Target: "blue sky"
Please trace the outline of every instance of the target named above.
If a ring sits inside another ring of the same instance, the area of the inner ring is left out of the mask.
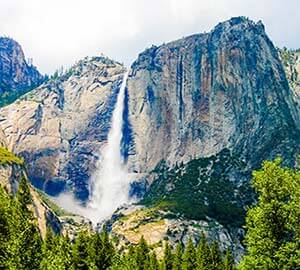
[[[83,57],[103,54],[128,65],[137,57],[138,53],[154,44],[159,44],[193,34],[208,31],[219,22],[229,19],[230,17],[243,15],[255,20],[262,20],[265,25],[267,32],[276,46],[294,48],[300,47],[300,36],[299,32],[300,20],[300,0],[294,0],[167,0],[25,0],[0,0],[0,35],[13,37],[21,44],[28,58],[33,58],[34,64],[44,73],[51,73],[62,65],[67,67]]]

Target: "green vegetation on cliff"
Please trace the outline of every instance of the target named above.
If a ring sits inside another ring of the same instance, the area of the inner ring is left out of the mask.
[[[0,166],[11,165],[15,164],[18,165],[23,165],[24,162],[23,159],[18,157],[8,150],[7,148],[0,146]]]
[[[249,173],[245,169],[245,164],[227,150],[224,150],[216,156],[205,158],[196,159],[184,164],[178,165],[171,169],[164,164],[155,169],[153,173],[158,175],[142,202],[147,206],[158,205],[163,205],[171,210],[175,213],[183,214],[186,218],[197,219],[206,219],[207,216],[213,218],[225,226],[242,226],[245,212],[243,208],[243,204],[249,204],[248,198],[251,193],[250,187],[246,182],[237,189],[235,183],[231,181],[232,173],[240,172],[240,178],[250,177]]]

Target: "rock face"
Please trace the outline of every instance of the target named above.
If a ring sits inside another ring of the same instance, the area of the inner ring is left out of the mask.
[[[142,172],[152,170],[162,159],[172,165],[181,161],[186,162],[195,158],[212,156],[227,148],[253,167],[258,166],[262,160],[281,154],[290,160],[294,159],[295,152],[299,151],[299,137],[300,118],[280,60],[277,51],[267,36],[261,22],[255,23],[247,19],[240,17],[219,24],[210,33],[190,36],[158,47],[154,46],[140,54],[138,58],[133,64],[128,84],[129,120],[132,132],[129,148],[129,163],[133,171]]]
[[[110,119],[124,71],[123,65],[103,57],[97,57],[83,59],[58,79],[50,80],[26,95],[16,102],[0,110],[0,125],[5,133],[8,145],[14,152],[24,157],[26,161],[29,177],[35,186],[44,190],[54,196],[66,187],[73,188],[76,195],[84,201],[88,196],[88,181],[95,167],[100,147],[106,139],[110,124]]]
[[[114,214],[112,224],[107,227],[111,229],[112,234],[118,237],[119,241],[119,246],[123,246],[129,244],[138,244],[139,240],[143,236],[147,243],[155,247],[155,251],[159,256],[163,256],[164,246],[166,240],[173,246],[179,243],[187,244],[189,237],[197,244],[200,240],[201,235],[203,232],[209,241],[217,240],[220,244],[221,250],[224,251],[229,248],[233,251],[236,259],[239,260],[240,255],[243,253],[243,248],[240,241],[242,237],[241,231],[230,232],[216,221],[212,220],[206,221],[192,220],[188,220],[165,210],[157,208],[148,208],[137,206],[129,206],[119,210]]]
[[[298,107],[298,111],[300,111],[300,50],[287,50],[286,48],[284,49],[279,50],[280,57],[282,61],[288,81],[291,89],[293,90],[294,94],[294,98],[296,103]]]
[[[15,41],[9,38],[0,37],[0,94],[2,98],[6,98],[10,95],[17,96],[25,92],[38,86],[43,81],[44,77],[39,73],[35,67],[27,63],[22,49],[20,45]],[[7,95],[2,96],[5,92]]]
[[[0,131],[0,185],[7,191],[11,194],[15,194],[17,190],[19,182],[22,178],[27,177],[24,167],[24,162],[13,154],[7,151],[6,147],[6,143],[3,139],[2,134],[3,134],[1,128]],[[61,230],[61,225],[59,219],[43,200],[35,188],[30,185],[30,193],[32,197],[31,209],[32,209],[34,217],[37,219],[38,225],[40,231],[42,236],[45,237],[47,227],[53,228],[53,231],[59,233]],[[3,152],[7,153],[6,154],[4,159]]]

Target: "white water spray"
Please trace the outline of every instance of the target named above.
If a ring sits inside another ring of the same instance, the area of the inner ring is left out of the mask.
[[[101,149],[101,159],[97,170],[92,179],[90,191],[91,191],[90,200],[87,208],[89,219],[95,224],[111,216],[112,213],[120,206],[129,202],[129,185],[130,183],[127,171],[124,165],[120,150],[121,148],[124,101],[125,91],[128,74],[128,71],[124,75],[117,99],[116,105],[113,112],[112,119],[112,124],[108,135],[107,144]]]

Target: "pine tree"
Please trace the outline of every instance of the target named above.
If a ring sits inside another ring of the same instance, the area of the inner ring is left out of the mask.
[[[89,251],[88,253],[89,247],[89,238],[86,232],[82,231],[84,232],[80,232],[73,245],[72,252],[72,268],[75,270],[88,270],[90,262],[89,257]]]
[[[231,249],[227,249],[224,259],[224,265],[223,269],[226,270],[234,270],[234,259],[230,250]]]
[[[172,250],[168,242],[166,242],[164,253],[163,264],[163,269],[166,270],[172,270],[173,266],[173,257]]]
[[[136,261],[138,265],[138,270],[144,270],[148,269],[149,265],[149,248],[143,236],[142,236],[136,249],[135,256]]]
[[[60,235],[56,236],[53,233],[51,229],[47,229],[46,237],[43,244],[43,257],[41,263],[41,269],[46,270],[61,270],[70,269],[71,267],[71,250],[70,243],[68,238]]]
[[[27,179],[24,177],[22,177],[19,184],[18,190],[16,196],[16,198],[23,214],[25,215],[29,215],[31,218],[31,212],[28,208],[28,207],[32,202],[32,197],[31,197],[29,185]]]
[[[89,252],[90,258],[91,263],[94,264],[97,269],[102,270],[107,269],[112,263],[113,258],[115,254],[115,252],[114,247],[109,238],[109,236],[107,232],[106,227],[103,227],[101,234],[95,233],[91,238],[91,244],[89,248]]]
[[[197,269],[202,270],[207,270],[212,269],[212,262],[211,257],[210,248],[207,241],[205,236],[204,233],[202,233],[200,243],[198,244],[197,251]]]
[[[11,207],[10,203],[10,199],[9,197],[2,187],[0,185],[0,244],[0,270],[2,270],[7,269],[7,265],[8,255],[9,257],[8,245],[10,237],[9,218],[11,218],[10,215],[10,207]]]
[[[173,265],[173,270],[181,270],[182,268],[182,263],[183,249],[182,245],[180,244],[181,243],[177,244],[175,251]]]
[[[183,255],[183,259],[182,268],[184,270],[195,270],[197,266],[196,253],[195,247],[193,243],[191,238],[190,238],[186,246],[185,251]]]
[[[159,265],[155,252],[151,252],[149,260],[149,270],[159,270]]]
[[[216,270],[223,270],[222,267],[223,267],[222,256],[220,250],[219,245],[217,241],[214,241],[211,246],[211,269]]]
[[[26,269],[39,269],[39,266],[42,254],[41,249],[42,241],[39,230],[36,224],[38,222],[34,219],[33,214],[29,208],[32,201],[29,186],[26,179],[22,178],[20,182],[18,190],[16,196],[12,201],[11,206],[11,217],[9,221],[10,223],[10,240],[8,244],[9,250],[10,255],[8,261],[7,259],[8,268],[13,269],[25,270]]]

